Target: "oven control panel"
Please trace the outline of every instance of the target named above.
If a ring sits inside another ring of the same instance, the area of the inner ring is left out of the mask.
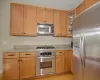
[[[44,52],[39,54],[42,56],[51,55],[52,55],[52,52]]]

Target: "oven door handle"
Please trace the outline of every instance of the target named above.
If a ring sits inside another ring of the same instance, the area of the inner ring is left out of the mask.
[[[37,57],[40,59],[44,59],[51,58],[55,58],[55,56],[51,56],[53,57]]]

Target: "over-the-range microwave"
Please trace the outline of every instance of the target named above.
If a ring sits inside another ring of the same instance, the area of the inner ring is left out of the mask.
[[[38,22],[37,27],[37,34],[40,35],[53,35],[54,33],[54,25],[52,24],[39,24]]]

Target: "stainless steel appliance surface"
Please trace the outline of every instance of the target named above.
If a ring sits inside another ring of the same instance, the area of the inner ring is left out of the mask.
[[[52,46],[39,46],[41,47],[37,47],[38,51],[37,54],[36,67],[36,76],[44,75],[51,74],[55,74],[55,56],[56,54],[54,50],[53,51],[54,47]]]
[[[76,18],[74,21],[73,26],[73,80],[100,80],[100,1],[94,5],[81,14],[77,17]]]
[[[54,33],[54,25],[52,24],[37,24],[37,34],[40,35],[53,35]]]

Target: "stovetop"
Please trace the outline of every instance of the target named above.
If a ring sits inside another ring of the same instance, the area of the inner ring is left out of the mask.
[[[44,50],[49,49],[47,50],[51,49],[55,49],[55,47],[53,46],[40,46],[36,47],[36,49],[41,50],[41,49]]]

